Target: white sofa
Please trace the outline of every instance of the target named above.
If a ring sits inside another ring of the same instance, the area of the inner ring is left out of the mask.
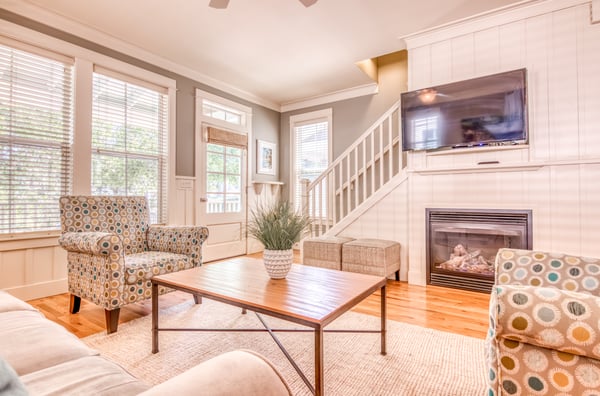
[[[134,377],[120,366],[101,356],[61,326],[47,319],[36,308],[0,290],[0,396],[27,395],[163,395],[167,394],[224,396],[229,395],[292,395],[290,389],[275,368],[264,358],[249,351],[234,351],[226,353],[204,362],[185,372],[159,385],[151,387]]]

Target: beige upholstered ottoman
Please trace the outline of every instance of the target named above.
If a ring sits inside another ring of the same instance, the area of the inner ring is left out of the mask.
[[[303,258],[303,264],[313,266],[338,270],[341,270],[342,252],[342,245],[347,242],[355,240],[354,238],[330,236],[324,236],[320,237],[313,237],[305,239],[303,242],[302,254]]]
[[[357,239],[343,245],[342,250],[342,270],[386,277],[395,273],[396,280],[399,280],[400,259],[400,245],[398,242],[378,239]]]

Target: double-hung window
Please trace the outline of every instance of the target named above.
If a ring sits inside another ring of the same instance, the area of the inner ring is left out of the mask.
[[[0,45],[0,208],[0,234],[53,230],[60,227],[58,200],[61,194],[70,193],[72,186],[73,96],[73,59],[23,44],[3,41]]]
[[[292,153],[293,161],[292,165],[293,173],[293,197],[296,209],[300,210],[302,202],[302,179],[306,179],[312,182],[324,171],[328,168],[331,157],[331,134],[332,114],[331,109],[322,110],[290,117],[290,125],[293,137],[292,142]],[[316,208],[309,208],[311,216],[317,215],[321,216],[326,215],[327,199],[326,193],[320,196],[323,201],[321,205],[317,205],[323,213],[315,213]]]
[[[93,77],[92,124],[92,193],[100,195],[143,195],[148,198],[151,222],[164,222],[166,218],[168,136],[168,99],[167,90],[96,66]]]

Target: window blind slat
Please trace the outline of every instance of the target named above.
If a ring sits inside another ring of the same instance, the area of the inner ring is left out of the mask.
[[[13,233],[56,229],[60,227],[58,196],[71,192],[72,186],[73,95],[73,79],[72,62],[67,58],[57,55],[49,58],[0,44],[0,204],[7,209],[0,211],[0,233]],[[40,49],[39,53],[50,54]]]

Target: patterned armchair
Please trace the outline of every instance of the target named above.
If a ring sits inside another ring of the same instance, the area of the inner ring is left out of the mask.
[[[117,331],[120,307],[151,297],[151,276],[197,267],[202,264],[201,248],[208,235],[208,229],[202,226],[184,227],[149,225],[149,213],[146,197],[106,196],[62,196],[60,200],[61,226],[62,232],[58,242],[68,253],[68,287],[71,294],[70,313],[79,312],[81,297],[105,308],[106,326],[109,334]],[[159,293],[168,292],[166,288],[159,288]]]
[[[490,327],[486,341],[486,355],[488,366],[489,395],[600,395],[600,270],[600,259],[585,258],[551,253],[511,249],[501,249],[496,256],[496,283],[492,291],[490,303]]]

